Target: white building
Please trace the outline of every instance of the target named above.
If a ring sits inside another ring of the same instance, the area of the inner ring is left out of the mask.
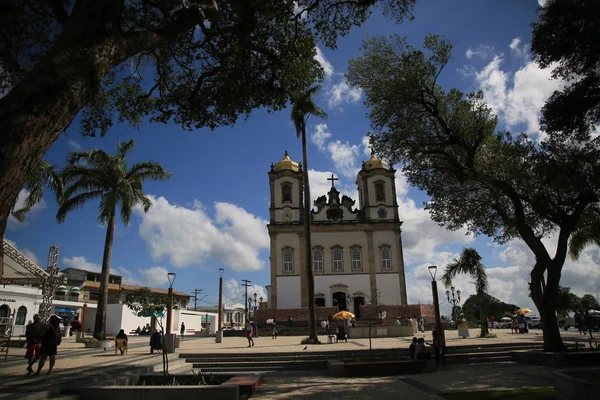
[[[341,196],[335,185],[335,177],[328,178],[333,183],[329,193],[318,198],[311,211],[312,219],[311,231],[312,263],[315,279],[315,302],[317,306],[333,306],[358,313],[360,304],[402,305],[407,303],[401,233],[395,184],[395,170],[372,155],[369,160],[364,162],[356,181],[359,197],[358,208],[354,207],[355,201],[347,196]],[[307,307],[305,271],[303,200],[303,186],[301,166],[290,159],[286,151],[283,160],[271,166],[269,178],[271,196],[270,203],[270,221],[268,228],[271,242],[270,251],[270,268],[269,307],[283,309]]]
[[[42,301],[42,294],[38,288],[15,285],[5,285],[0,287],[0,317],[8,317],[14,314],[14,322],[12,336],[25,335],[25,328],[28,323],[32,321],[34,314],[38,313],[40,305]]]

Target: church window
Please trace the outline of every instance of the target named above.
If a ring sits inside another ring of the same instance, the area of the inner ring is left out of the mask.
[[[381,266],[382,270],[391,270],[392,266],[391,265],[391,253],[389,247],[383,247],[381,250]]]
[[[334,248],[332,252],[333,270],[334,271],[342,271],[343,269],[343,263],[342,250],[338,248]]]
[[[361,252],[359,248],[355,247],[356,248],[353,248],[351,252],[352,266],[352,270],[360,270],[362,269],[361,258]]]
[[[313,255],[313,261],[314,271],[323,271],[323,250],[318,248],[314,250]]]
[[[288,183],[284,183],[283,185],[282,183],[282,202],[287,203],[292,202],[292,185]]]
[[[385,196],[385,184],[382,182],[377,182],[376,184],[375,182],[375,187],[376,201],[379,202],[384,202],[386,201]]]
[[[294,254],[293,249],[292,249],[288,247],[283,250],[283,272],[294,272]]]
[[[27,312],[27,308],[24,306],[22,306],[18,308],[15,321],[15,325],[25,325],[25,323]]]
[[[293,272],[293,253],[291,249],[288,249],[284,251],[283,256],[283,272]]]

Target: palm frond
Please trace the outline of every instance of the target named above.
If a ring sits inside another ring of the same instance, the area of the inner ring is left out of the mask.
[[[56,218],[58,223],[62,223],[65,219],[67,214],[72,211],[81,207],[88,201],[102,196],[103,192],[99,190],[90,192],[82,193],[71,198],[65,199],[60,206],[57,212]]]
[[[297,137],[300,137],[306,130],[307,121],[309,116],[312,115],[322,118],[327,118],[325,111],[318,107],[314,101],[313,97],[322,88],[318,85],[316,85],[294,96],[291,100],[292,107],[291,116],[292,121],[296,129]]]
[[[117,147],[116,156],[118,158],[122,160],[126,159],[127,155],[135,146],[135,140],[133,139],[128,140],[130,141],[124,142],[120,142]]]
[[[126,175],[126,179],[130,180],[135,179],[142,181],[146,179],[151,179],[160,181],[167,180],[171,179],[172,175],[164,169],[164,168],[159,162],[153,161],[143,161],[145,162],[140,162],[133,165]]]
[[[570,238],[569,249],[569,255],[574,260],[578,260],[582,252],[588,245],[593,244],[600,246],[600,221],[597,216],[596,217],[575,231]]]
[[[474,248],[464,248],[459,257],[454,259],[451,263],[447,265],[443,274],[440,279],[446,287],[450,287],[452,284],[452,279],[460,274],[470,275],[471,281],[475,286],[478,294],[486,292],[489,286],[485,269],[485,267],[481,262],[481,257]]]
[[[22,223],[25,221],[26,214],[31,211],[31,208],[30,207],[26,207],[15,211],[11,211],[11,215],[18,221]]]

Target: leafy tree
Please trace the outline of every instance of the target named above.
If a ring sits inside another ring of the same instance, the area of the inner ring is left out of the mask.
[[[128,169],[127,162],[127,155],[135,147],[135,141],[132,139],[127,142],[122,142],[118,144],[115,155],[111,155],[101,150],[95,149],[72,152],[68,158],[68,164],[61,173],[65,188],[56,217],[59,223],[64,222],[67,214],[81,207],[91,200],[100,199],[98,220],[107,226],[102,265],[100,288],[94,330],[94,337],[99,340],[105,340],[106,316],[109,276],[117,210],[119,206],[121,219],[124,224],[128,225],[134,207],[140,204],[145,213],[149,211],[152,205],[151,200],[144,195],[143,188],[144,181],[149,179],[162,181],[170,179],[170,176],[158,162],[150,161],[138,162]]]
[[[424,50],[415,49],[407,44],[404,38],[394,35],[390,37],[371,37],[363,43],[364,56],[350,61],[348,77],[349,83],[364,89],[372,127],[371,142],[378,154],[395,162],[402,162],[404,172],[411,183],[428,193],[431,199],[426,205],[434,221],[452,230],[466,227],[471,234],[485,234],[501,244],[513,239],[522,239],[536,257],[531,274],[531,293],[544,324],[544,347],[546,351],[565,351],[556,319],[556,298],[562,270],[568,249],[568,239],[599,198],[597,181],[600,177],[600,142],[589,140],[575,141],[569,137],[551,135],[540,144],[523,135],[514,136],[505,132],[496,133],[497,118],[484,102],[482,91],[466,94],[457,89],[445,90],[436,81],[451,58],[452,46],[443,38],[431,34],[425,40]],[[555,248],[542,240],[553,232],[557,238]]]
[[[42,160],[27,176],[24,188],[28,191],[23,208],[15,210],[13,205],[11,215],[21,222],[24,222],[26,214],[37,204],[42,201],[43,197],[44,188],[47,187],[57,195],[57,201],[60,201],[59,197],[62,192],[62,180],[60,174],[54,165],[47,161]]]
[[[363,23],[377,5],[383,9],[384,14],[399,22],[411,14],[415,0],[148,0],[9,0],[2,3],[0,17],[0,179],[0,238],[4,235],[7,217],[28,175],[51,145],[80,113],[81,132],[86,135],[104,135],[116,119],[137,126],[145,117],[154,122],[176,123],[188,130],[234,124],[240,115],[247,115],[254,109],[278,110],[285,107],[290,95],[322,77],[322,68],[314,58],[317,39],[330,47],[335,47],[336,37]]]
[[[542,68],[554,68],[552,74],[554,78],[559,78],[568,82],[565,88],[554,92],[545,105],[542,111],[541,126],[544,131],[551,133],[573,134],[580,138],[587,138],[592,130],[600,123],[600,50],[596,41],[600,34],[600,2],[592,0],[551,0],[539,13],[539,21],[533,24],[533,34],[531,47],[534,58]]]
[[[593,295],[589,294],[584,294],[581,299],[581,306],[582,312],[585,312],[593,309],[594,310],[598,310],[600,309],[600,305],[597,300]]]
[[[159,326],[163,339],[162,343],[163,349],[162,353],[163,361],[163,373],[164,375],[168,374],[168,359],[166,349],[166,343],[164,339],[164,330],[163,317],[169,306],[169,297],[160,296],[151,291],[149,288],[145,287],[127,295],[124,303],[136,316],[151,317],[155,319]],[[171,298],[171,304],[175,303]]]
[[[304,215],[304,231],[306,270],[309,323],[309,340],[317,341],[315,301],[314,276],[312,262],[311,225],[312,224],[311,203],[308,170],[308,161],[306,139],[306,130],[308,118],[312,115],[322,118],[327,118],[326,113],[315,104],[313,97],[320,90],[320,86],[314,86],[298,94],[292,98],[292,103],[291,118],[296,130],[297,137],[301,138],[303,159],[302,173],[303,177]]]
[[[440,279],[447,288],[451,287],[453,278],[460,274],[465,274],[470,276],[471,280],[475,287],[479,302],[480,318],[481,331],[480,336],[483,337],[488,334],[488,314],[485,295],[489,287],[485,267],[481,262],[481,257],[474,248],[464,248],[459,257],[454,259],[451,263],[447,265],[443,274]]]
[[[506,303],[486,293],[485,296],[485,303],[487,307],[487,311],[488,315],[493,316],[499,321],[502,317],[512,317],[515,313],[515,311],[521,307],[513,304]],[[478,295],[475,294],[470,296],[464,303],[462,307],[462,311],[464,314],[466,319],[470,321],[476,321],[480,319],[480,299]]]
[[[581,300],[578,296],[571,292],[571,288],[567,287],[559,286],[556,303],[556,311],[559,318],[560,319],[567,317],[569,312],[579,311],[581,308]]]

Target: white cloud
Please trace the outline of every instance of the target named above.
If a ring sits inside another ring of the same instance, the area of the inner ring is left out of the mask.
[[[9,229],[18,228],[16,227],[27,225],[28,221],[34,213],[44,210],[47,206],[47,204],[43,198],[39,203],[35,204],[30,211],[26,214],[24,223],[20,222],[15,218],[10,214],[7,221],[7,226]],[[24,208],[26,199],[29,194],[29,191],[25,189],[21,189],[14,207],[14,211],[19,210]]]
[[[35,264],[40,267],[44,269],[44,266],[41,265],[38,258],[35,253],[31,250],[27,248],[19,248],[19,247],[16,242],[13,241],[5,238],[4,240],[8,243],[13,247],[20,251],[22,254]]]
[[[75,151],[80,151],[82,150],[82,146],[77,142],[73,140],[68,140],[68,146],[70,150]]]
[[[322,123],[315,126],[315,130],[310,136],[311,141],[322,151],[326,150],[325,149],[325,142],[330,139],[332,135],[328,128],[327,124]]]
[[[516,56],[524,58],[526,62],[530,57],[530,45],[528,44],[523,44],[521,47],[521,39],[517,37],[518,38],[513,38],[513,39],[509,45],[509,47]]]
[[[504,60],[502,56],[498,55],[480,71],[475,73],[476,82],[484,92],[484,99],[506,124],[508,129],[516,128],[518,124],[524,124],[526,133],[531,134],[540,134],[539,118],[541,109],[550,95],[555,91],[565,86],[563,81],[551,79],[552,67],[545,69],[540,69],[533,61],[528,61],[513,74],[503,71],[501,67]],[[510,47],[516,52],[519,57],[529,57],[528,43],[521,46],[521,41],[517,38],[511,42]]]
[[[254,299],[254,292],[257,296],[257,304],[259,301],[262,296],[264,302],[267,298],[266,289],[259,285],[252,285],[247,288],[247,297],[246,296],[246,288],[238,283],[240,282],[233,279],[225,281],[223,285],[223,302],[228,304],[235,303],[242,306],[242,307],[249,302],[247,300],[248,296]],[[254,301],[252,303],[254,306]]]
[[[475,56],[476,56],[482,59],[486,59],[491,55],[492,55],[494,51],[494,47],[480,44],[475,47],[475,49],[469,48],[466,50],[465,55],[467,59],[471,59]]]
[[[64,257],[62,261],[66,268],[72,268],[84,270],[92,272],[101,272],[101,264],[99,264],[86,260],[86,258],[82,256],[74,256],[72,257]]]
[[[269,240],[266,228],[266,221],[247,212],[241,208],[229,203],[215,203],[216,217],[214,222],[206,213],[199,202],[195,201],[193,209],[169,203],[166,198],[150,196],[154,206],[146,214],[137,206],[133,212],[142,219],[139,229],[140,236],[146,241],[152,256],[156,260],[167,259],[173,266],[182,267],[201,264],[206,260],[213,257],[219,260],[222,264],[230,267],[237,271],[256,271],[264,268],[264,261],[259,258],[259,249],[269,247]]]
[[[363,154],[366,156],[370,157],[372,150],[371,145],[370,147],[369,137],[365,135],[362,139],[361,143],[363,147]]]
[[[347,84],[346,79],[338,83],[333,85],[327,90],[328,102],[329,107],[334,107],[339,105],[343,103],[355,103],[361,100],[362,94],[362,89],[360,88],[351,87]]]
[[[456,244],[463,245],[467,245],[473,241],[472,235],[468,235],[466,229],[462,229],[455,231],[451,231],[439,225],[431,219],[429,212],[423,208],[418,208],[414,200],[408,197],[409,184],[405,176],[399,169],[396,173],[396,180],[397,200],[399,207],[399,213],[400,219],[404,222],[402,226],[402,235],[405,263],[408,265],[424,262],[430,263],[441,254],[445,254],[442,247]]]
[[[356,177],[357,174],[360,168],[360,156],[361,152],[358,145],[353,145],[348,142],[343,143],[338,140],[327,143],[327,149],[334,164],[336,170],[342,175],[349,178]]]
[[[546,6],[548,0],[538,0],[538,5],[543,8],[544,7]]]
[[[168,283],[168,279],[167,274],[168,273],[167,269],[163,267],[156,266],[146,269],[138,269],[138,272],[142,275],[144,284],[143,286],[153,287],[157,287],[162,286]]]
[[[319,47],[317,45],[316,50],[316,54],[313,58],[320,63],[324,71],[325,77],[325,78],[330,79],[334,72],[334,68],[332,64],[327,60]]]

